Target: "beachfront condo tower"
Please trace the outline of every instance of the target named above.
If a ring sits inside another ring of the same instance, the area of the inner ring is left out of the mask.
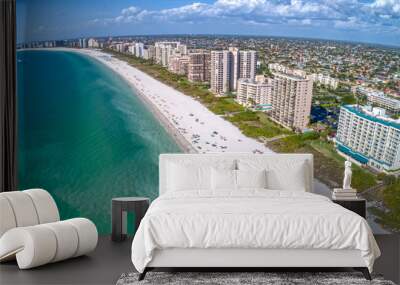
[[[211,91],[218,95],[222,95],[229,92],[236,90],[238,85],[238,79],[247,79],[254,80],[256,75],[257,51],[239,51],[239,49],[231,47],[229,50],[219,51],[211,51]]]
[[[79,47],[81,48],[85,48],[89,47],[87,45],[87,40],[86,38],[82,38],[80,39],[79,40]]]
[[[193,82],[209,82],[211,73],[210,70],[210,60],[211,56],[209,51],[200,50],[196,50],[189,53],[188,74],[188,79]]]
[[[298,131],[303,131],[308,126],[311,109],[313,82],[309,77],[287,73],[277,72],[273,72],[274,78],[271,82],[273,83],[272,100],[271,98],[272,109],[270,113],[270,117],[277,122],[285,127]]]
[[[266,110],[271,108],[272,98],[272,85],[266,82],[257,82],[250,79],[239,79],[238,82],[237,96],[236,98],[237,102],[245,106],[259,106],[261,109]]]
[[[232,59],[230,69],[231,67],[231,77],[229,83],[230,92],[231,91],[233,91],[237,89],[237,82],[239,78],[240,69],[239,66],[240,62],[239,49],[234,47],[230,47],[229,50]]]
[[[155,47],[153,45],[152,45],[147,46],[143,51],[143,58],[147,60],[154,60],[155,58]]]
[[[156,42],[155,45],[155,55],[156,63],[160,64],[165,67],[167,67],[169,62],[169,57],[174,53],[175,49],[179,49],[180,43],[178,42]]]
[[[186,75],[188,74],[188,70],[189,58],[187,55],[182,55],[178,53],[173,55],[169,56],[168,70],[172,72],[173,73],[181,75]]]
[[[341,107],[336,138],[336,145],[338,152],[348,157],[361,164],[367,165],[379,171],[385,172],[389,174],[400,174],[400,120],[394,120],[387,116],[384,109],[376,107],[366,106],[347,105]]]
[[[247,79],[254,80],[256,75],[257,61],[257,52],[255,51],[249,50],[251,51],[240,51],[239,54],[239,60],[238,58],[239,64],[239,74],[238,78],[242,78]]]
[[[257,52],[252,50],[246,51],[241,51],[237,48],[232,47],[228,49],[232,56],[232,62],[231,69],[232,69],[231,73],[232,77],[230,81],[230,88],[232,91],[237,90],[238,86],[238,79],[250,79],[252,82],[255,78],[256,73],[257,57]]]
[[[228,92],[232,90],[230,88],[231,84],[230,82],[231,80],[231,72],[232,56],[231,52],[227,51],[212,51],[211,54],[211,91],[218,95],[223,95]]]
[[[138,57],[142,58],[143,56],[144,44],[140,42],[136,42],[138,43],[135,43],[135,56]]]

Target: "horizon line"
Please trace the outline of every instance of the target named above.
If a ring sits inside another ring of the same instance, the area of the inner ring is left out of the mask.
[[[143,34],[121,35],[114,35],[92,36],[81,36],[77,37],[60,39],[42,40],[34,40],[26,42],[19,42],[16,44],[22,44],[34,42],[59,41],[68,41],[80,39],[85,38],[97,38],[118,37],[122,38],[127,37],[151,37],[174,36],[193,36],[191,37],[200,36],[207,36],[216,37],[220,36],[239,37],[245,37],[274,38],[278,38],[311,40],[328,41],[347,43],[355,44],[372,45],[376,45],[380,46],[393,48],[400,49],[400,44],[393,44],[372,42],[362,41],[356,41],[340,39],[310,37],[290,36],[263,35],[259,34],[234,34],[230,33],[224,34],[190,33],[165,33],[163,34]]]

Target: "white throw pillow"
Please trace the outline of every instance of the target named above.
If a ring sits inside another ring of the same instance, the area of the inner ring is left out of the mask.
[[[226,190],[231,191],[236,190],[236,170],[228,169],[222,169],[212,168],[211,173],[211,184],[212,190],[217,191]]]
[[[217,156],[213,158],[213,157],[200,156],[195,159],[190,159],[190,156],[182,156],[182,158],[167,162],[165,166],[166,168],[165,185],[166,191],[190,191],[194,190],[203,192],[212,191],[211,178],[211,168],[220,169],[236,169],[236,160],[232,159],[226,159]]]
[[[276,166],[272,169],[268,169],[267,173],[268,189],[278,190],[299,191],[305,191],[306,187],[306,166],[304,162],[298,162],[294,163],[289,163],[284,167]]]
[[[236,171],[237,179],[237,188],[240,189],[254,189],[267,188],[267,171],[264,169],[260,171],[261,170],[240,170],[240,169]]]
[[[260,158],[253,159],[242,159],[238,160],[238,170],[257,170],[259,171],[265,169],[267,172],[267,188],[273,190],[301,191],[305,191],[309,182],[307,178],[309,174],[308,173],[308,167],[305,161],[297,161],[282,159],[276,160]]]
[[[191,166],[186,166],[181,164],[169,163],[168,168],[167,187],[168,191],[179,191],[202,190],[211,190],[211,167],[190,165]]]

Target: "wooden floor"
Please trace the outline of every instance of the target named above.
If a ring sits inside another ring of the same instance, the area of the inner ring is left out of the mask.
[[[131,240],[130,239],[120,243],[111,242],[109,236],[104,236],[99,238],[98,246],[96,250],[87,256],[80,257],[28,270],[19,270],[15,262],[4,263],[0,265],[0,285],[25,284],[115,284],[122,273],[135,271],[131,262],[130,255]],[[400,239],[399,235],[377,235],[375,236],[383,255],[376,261],[374,271],[384,275],[385,279],[391,280],[398,284],[400,283]],[[313,271],[312,269],[306,271]]]

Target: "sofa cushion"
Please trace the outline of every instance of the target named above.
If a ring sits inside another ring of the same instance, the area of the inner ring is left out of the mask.
[[[4,233],[13,228],[17,227],[16,221],[12,207],[8,199],[3,195],[2,194],[4,193],[0,193],[0,238]]]
[[[22,191],[11,191],[9,192],[5,192],[1,193],[1,196],[7,199],[13,211],[14,216],[17,227],[30,226],[39,224],[38,216],[35,205],[32,199],[27,194]]]
[[[38,216],[38,222],[39,224],[55,222],[60,220],[58,209],[56,204],[50,193],[42,189],[29,189],[22,192],[29,195],[35,206],[36,212]]]
[[[55,235],[57,243],[57,248],[54,256],[51,262],[55,262],[73,257],[77,251],[78,245],[80,242],[79,237],[77,232],[71,225],[68,221],[60,221],[56,222],[44,224],[41,226],[51,229],[52,233]]]

